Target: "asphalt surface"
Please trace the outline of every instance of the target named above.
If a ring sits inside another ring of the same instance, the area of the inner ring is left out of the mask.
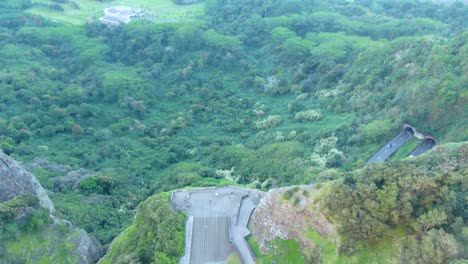
[[[241,237],[240,237],[236,239],[235,239],[233,243],[238,254],[243,264],[254,264],[255,262],[255,260],[250,256],[253,256],[253,254],[245,239]],[[245,252],[250,252],[247,254],[243,252]]]
[[[193,216],[189,216],[186,222],[185,237],[187,239],[192,239],[193,235],[193,228],[194,218]],[[190,259],[188,258],[192,255],[191,254],[192,243],[185,243],[185,256],[183,256],[180,260],[180,264],[188,264],[190,263]]]
[[[186,212],[190,216],[186,222],[185,255],[180,260],[180,264],[212,264],[225,263],[231,254],[236,252],[244,264],[256,263],[254,257],[244,238],[251,233],[247,228],[247,224],[253,211],[262,198],[263,193],[259,191],[227,186],[227,187],[199,189],[195,190],[178,190],[173,192],[171,200],[175,210]]]
[[[412,136],[413,135],[405,130],[402,132],[389,142],[372,156],[366,163],[367,164],[378,162],[382,162],[386,160],[388,158],[402,146],[412,137]]]
[[[432,140],[428,140],[426,139],[415,149],[409,154],[409,157],[415,157],[420,155],[430,150],[435,144]]]
[[[217,216],[215,217],[195,217],[194,219],[192,241],[192,252],[190,258],[190,263],[196,264],[209,263],[221,263],[229,257],[233,250],[228,238],[228,216]]]

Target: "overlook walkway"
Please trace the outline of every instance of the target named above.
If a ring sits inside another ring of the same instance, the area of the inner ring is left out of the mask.
[[[180,260],[180,264],[209,264],[225,263],[232,253],[237,252],[243,264],[251,264],[255,263],[255,258],[244,238],[250,234],[247,225],[251,214],[262,198],[263,193],[259,191],[227,186],[228,187],[198,189],[196,190],[177,190],[172,193],[171,201],[175,210],[186,212],[189,216],[186,223],[185,254]]]

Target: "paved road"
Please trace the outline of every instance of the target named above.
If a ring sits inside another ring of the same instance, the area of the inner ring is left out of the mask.
[[[233,243],[235,247],[240,259],[243,264],[255,264],[255,260],[253,257],[253,253],[245,239],[242,237],[240,237],[235,239]]]
[[[405,130],[402,132],[389,142],[372,156],[366,163],[367,164],[384,161],[388,158],[402,146],[412,137],[412,136],[413,135]]]
[[[415,149],[409,154],[409,157],[415,157],[420,155],[428,151],[435,145],[434,141],[426,139]]]
[[[201,189],[193,190],[179,190],[172,193],[171,200],[175,209],[186,212],[189,216],[186,226],[186,239],[185,255],[180,260],[180,264],[217,264],[225,263],[230,255],[236,251],[244,264],[248,264],[255,263],[254,257],[244,238],[251,233],[247,228],[248,221],[252,212],[260,201],[264,193],[254,190],[227,186],[227,187]]]
[[[190,264],[221,263],[229,257],[232,252],[232,248],[228,240],[228,216],[218,216],[216,217],[195,217],[194,220],[192,240],[192,250],[190,258]]]

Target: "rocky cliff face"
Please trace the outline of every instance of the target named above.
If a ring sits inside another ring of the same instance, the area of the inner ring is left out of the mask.
[[[74,226],[69,222],[56,216],[55,208],[46,191],[32,174],[27,171],[14,160],[10,157],[0,151],[0,204],[15,198],[21,194],[27,194],[36,196],[39,201],[39,205],[48,211],[53,224],[48,227],[52,230],[56,227],[61,226],[65,226],[67,231],[67,235],[63,242],[72,244],[72,249],[69,253],[72,258],[76,259],[78,264],[83,264],[96,263],[102,254],[101,246],[96,239],[88,235],[85,231]],[[52,252],[43,252],[43,254],[55,254],[53,249],[54,245],[47,245],[47,250]]]
[[[277,238],[285,240],[292,239],[296,239],[303,249],[311,248],[310,239],[306,236],[311,227],[324,237],[328,238],[336,243],[339,241],[334,225],[325,218],[318,208],[319,204],[321,189],[315,188],[311,185],[302,185],[273,189],[269,190],[263,198],[253,213],[250,222],[253,230],[252,234],[259,243],[260,249],[263,253],[270,251],[269,243]]]
[[[31,173],[28,172],[24,169],[14,160],[2,152],[0,152],[0,182],[2,183],[0,186],[0,202],[4,202],[12,199],[22,193],[34,195],[38,197],[41,206],[48,210],[52,218],[54,219],[55,209],[52,202],[48,196],[45,190]]]

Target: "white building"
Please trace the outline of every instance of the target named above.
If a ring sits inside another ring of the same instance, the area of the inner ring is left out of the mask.
[[[102,23],[110,25],[116,25],[125,24],[129,22],[130,22],[131,18],[134,17],[140,17],[143,15],[139,9],[134,9],[130,7],[124,6],[117,6],[115,7],[105,8],[104,11],[104,16],[99,19]]]

